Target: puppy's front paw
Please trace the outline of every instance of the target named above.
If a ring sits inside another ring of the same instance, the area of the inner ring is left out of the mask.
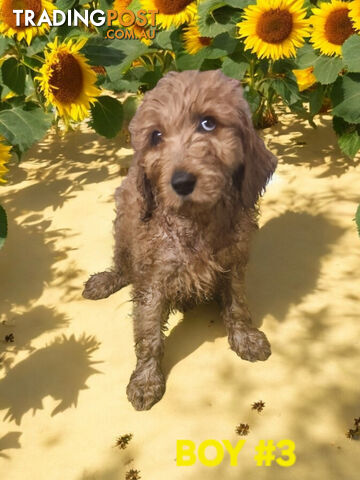
[[[160,369],[151,369],[151,370],[144,368],[137,368],[131,376],[130,381],[127,387],[127,395],[128,399],[132,404],[135,409],[139,411],[144,410],[148,410],[161,399],[165,391],[165,379],[163,374]]]
[[[247,327],[245,328],[233,328],[228,337],[231,349],[237,353],[242,359],[254,362],[259,360],[264,361],[271,355],[271,345],[263,332],[253,327]]]
[[[116,291],[117,287],[117,280],[116,275],[112,272],[105,272],[107,271],[91,275],[85,284],[84,289],[82,293],[83,297],[87,299],[96,300],[106,298]]]

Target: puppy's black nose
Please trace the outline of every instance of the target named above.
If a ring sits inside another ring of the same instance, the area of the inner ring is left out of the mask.
[[[173,175],[171,180],[171,184],[176,193],[180,195],[186,196],[193,192],[196,182],[196,177],[192,174],[185,171],[176,171]]]

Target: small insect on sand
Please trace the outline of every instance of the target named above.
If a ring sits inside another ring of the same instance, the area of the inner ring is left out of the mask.
[[[248,424],[247,424],[242,423],[238,425],[235,430],[236,433],[241,436],[245,436],[249,434],[250,428]]]
[[[140,471],[138,470],[132,469],[127,472],[126,473],[125,480],[140,480],[141,476],[140,475]]]
[[[125,434],[117,438],[115,446],[121,449],[125,449],[126,448],[133,437],[133,434],[129,433],[131,434]]]
[[[260,401],[254,402],[252,405],[252,410],[255,410],[259,412],[259,413],[262,412],[265,406],[265,401],[264,403],[261,399]]]

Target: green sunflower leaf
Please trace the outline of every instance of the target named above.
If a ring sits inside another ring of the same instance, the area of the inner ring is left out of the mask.
[[[287,77],[280,77],[282,78],[277,78],[272,81],[271,86],[280,97],[289,105],[294,104],[299,101],[301,97],[300,98],[298,87],[296,82],[294,79]]]
[[[39,59],[33,57],[25,56],[23,58],[23,62],[27,67],[36,72],[40,69],[43,64],[42,63]]]
[[[77,0],[57,0],[56,2],[56,6],[57,8],[66,12],[72,8],[75,5],[76,1]]]
[[[155,44],[161,48],[162,49],[171,50],[172,48],[171,36],[174,31],[174,28],[170,28],[170,29],[162,31],[156,33],[155,42]]]
[[[295,60],[298,69],[302,69],[310,67],[314,67],[314,75],[320,83],[326,85],[335,82],[339,73],[344,66],[344,63],[340,57],[331,57],[323,55],[318,55],[317,53],[310,44],[306,44],[298,50]]]
[[[340,57],[336,57],[320,56],[314,63],[314,74],[317,79],[321,84],[325,85],[330,84],[336,81],[339,73],[344,66],[343,61]]]
[[[332,125],[335,132],[338,136],[342,135],[347,132],[349,131],[350,125],[344,120],[340,117],[338,117],[334,116],[332,120]]]
[[[343,153],[351,158],[354,158],[359,151],[360,149],[360,137],[359,133],[355,130],[354,131],[347,133],[344,134],[339,137],[338,138],[339,147]]]
[[[126,58],[126,54],[120,50],[112,47],[108,45],[104,45],[102,39],[90,39],[82,49],[81,52],[88,58],[90,65],[97,66],[103,66],[105,67],[113,65],[118,65],[122,63]]]
[[[41,140],[51,125],[53,116],[44,112],[41,108],[33,108],[30,110],[26,110],[27,104],[23,105],[10,109],[0,111],[0,134],[6,138],[11,145],[17,146],[20,152],[23,152],[27,150],[36,142]]]
[[[248,103],[251,111],[254,114],[256,112],[260,105],[261,101],[261,97],[259,93],[255,90],[248,87],[246,87],[243,93],[244,97]]]
[[[107,79],[105,79],[103,86],[106,89],[113,90],[111,91],[118,92],[129,92],[136,93],[141,85],[141,81],[140,81],[135,78],[121,78],[113,82]]]
[[[18,60],[13,57],[11,57],[4,61],[1,67],[2,79],[5,85],[11,90],[15,93],[20,95],[24,93],[25,86],[26,70],[24,66],[18,62]]]
[[[10,40],[8,38],[0,36],[0,56],[2,56],[6,51],[9,47],[10,43]]]
[[[239,42],[228,34],[227,32],[223,32],[214,39],[211,45],[208,46],[206,54],[207,58],[214,59],[227,56],[234,52]]]
[[[46,36],[42,37],[34,37],[31,43],[27,48],[26,50],[26,54],[27,56],[31,56],[39,53],[43,51],[48,42],[48,38]]]
[[[296,59],[295,57],[295,62],[297,66],[297,68],[302,69],[310,67],[315,65],[316,62],[319,58],[312,46],[309,44],[305,44],[304,46],[299,49],[298,48]]]
[[[99,134],[107,138],[114,138],[121,129],[123,122],[123,106],[118,100],[112,97],[104,95],[98,98],[91,108],[91,117],[90,126]]]
[[[125,101],[123,103],[123,107],[124,125],[128,125],[134,116],[141,102],[142,97],[138,95],[132,95],[128,97],[127,97]]]
[[[319,112],[322,106],[324,98],[324,86],[320,85],[314,90],[309,92],[309,98],[310,114],[314,116],[315,115]]]
[[[360,72],[360,35],[353,35],[348,38],[342,46],[342,50],[344,62],[350,72]]]
[[[107,72],[111,81],[115,82],[121,79],[125,73],[129,70],[134,60],[146,54],[148,54],[158,51],[154,49],[147,47],[145,44],[138,40],[114,40],[111,44],[112,48],[114,48],[124,54],[124,58],[122,62],[118,65],[112,65],[105,68]]]
[[[242,9],[248,5],[256,3],[254,0],[243,0],[233,1],[229,0],[225,1],[213,0],[207,0],[200,3],[198,7],[199,21],[199,29],[202,36],[209,37],[214,37],[219,34],[233,29],[235,24],[240,20],[238,11],[233,8]]]
[[[7,218],[6,213],[3,207],[0,204],[0,249],[1,249],[4,243],[7,236],[8,231]]]
[[[360,73],[351,73],[338,78],[331,92],[331,98],[333,106],[333,115],[338,116],[350,123],[356,124],[360,122]]]
[[[222,70],[224,74],[230,77],[234,78],[238,80],[242,80],[249,66],[248,62],[245,61],[242,54],[236,54],[225,58],[222,66]]]
[[[176,57],[175,61],[177,69],[180,71],[198,69],[200,69],[206,57],[207,51],[206,47],[195,54],[191,55],[186,53],[179,53]]]
[[[249,5],[252,5],[256,3],[256,0],[224,0],[224,3],[234,8],[242,9]]]

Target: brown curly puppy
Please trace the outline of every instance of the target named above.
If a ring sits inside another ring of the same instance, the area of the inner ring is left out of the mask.
[[[137,363],[127,388],[127,397],[137,410],[145,410],[161,399],[165,390],[165,380],[161,368],[164,345],[164,328],[171,309],[183,310],[195,303],[215,297],[220,299],[230,347],[242,358],[249,361],[266,360],[271,353],[270,345],[265,335],[253,326],[244,293],[244,272],[247,261],[251,233],[256,229],[256,202],[276,166],[276,159],[266,148],[254,130],[248,106],[242,95],[242,89],[238,81],[228,78],[219,71],[187,71],[180,73],[171,72],[158,82],[158,86],[146,94],[143,101],[130,125],[130,129],[135,155],[129,174],[115,193],[116,205],[114,266],[112,270],[93,275],[86,283],[83,296],[90,299],[105,298],[128,284],[133,284],[135,346]]]

